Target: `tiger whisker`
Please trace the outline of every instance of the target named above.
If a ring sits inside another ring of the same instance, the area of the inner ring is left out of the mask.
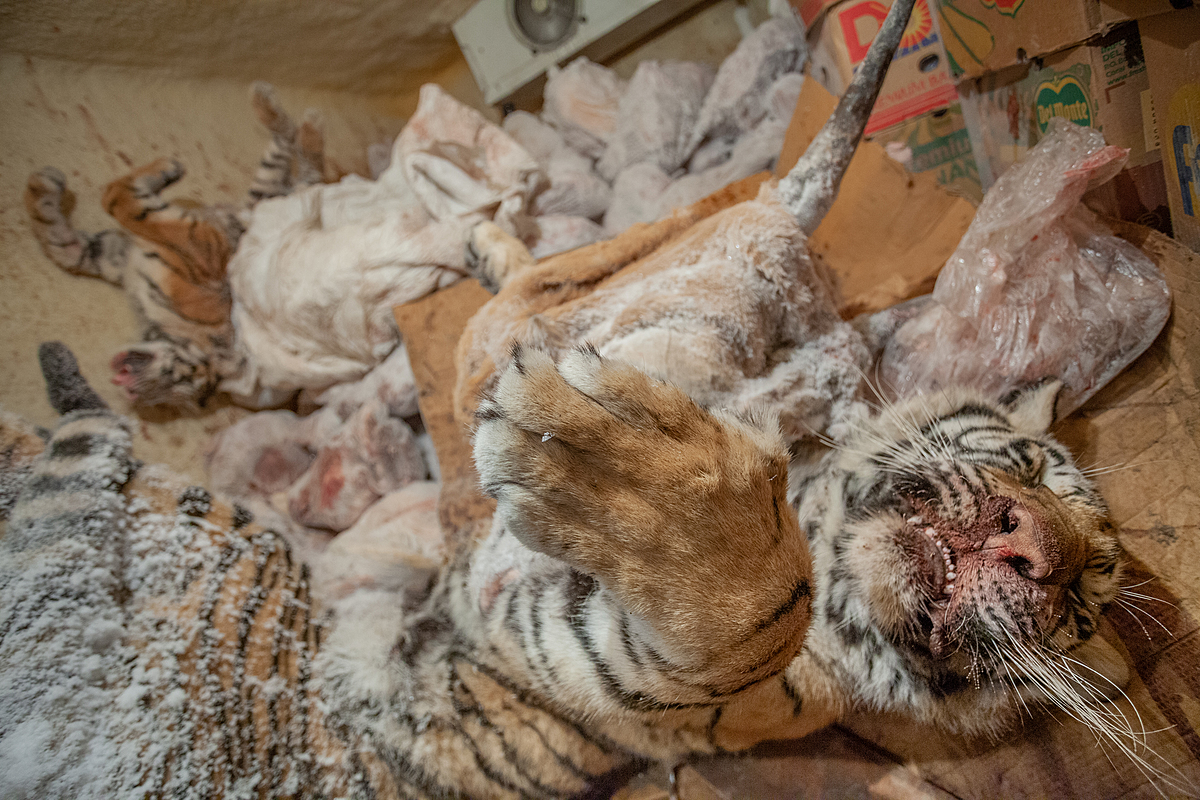
[[[1138,617],[1134,615],[1132,610],[1140,610],[1133,607],[1129,604],[1119,598],[1114,598],[1116,602],[1120,604],[1121,608],[1132,617],[1142,630],[1147,640],[1152,640],[1152,638],[1148,631],[1148,630]]]
[[[1036,654],[1006,630],[1007,644],[1013,649],[1005,660],[1045,694],[1050,702],[1069,716],[1087,727],[1111,763],[1111,757],[1104,748],[1106,742],[1115,747],[1129,759],[1160,796],[1167,796],[1160,783],[1179,790],[1187,791],[1190,783],[1180,770],[1171,764],[1147,742],[1148,736],[1170,728],[1149,731],[1128,694],[1109,679],[1081,662],[1064,654],[1043,648]],[[1083,676],[1070,667],[1074,663],[1112,685],[1129,704],[1137,718],[1136,728],[1125,713],[1108,702],[1108,698]],[[1167,766],[1179,779],[1174,778],[1163,769],[1150,762],[1148,756]]]
[[[1175,638],[1174,633],[1152,614],[1127,600],[1119,596],[1114,599],[1121,607],[1133,616],[1133,611],[1136,611],[1149,618],[1161,627],[1171,638]],[[1151,638],[1143,626],[1143,631],[1147,633],[1147,639]],[[1135,620],[1138,618],[1134,616]]]
[[[1158,459],[1149,461],[1126,462],[1108,465],[1095,465],[1088,467],[1078,467],[1079,472],[1088,477],[1095,477],[1122,471],[1133,468],[1153,464],[1178,461],[1176,459]]]
[[[1155,577],[1150,577],[1142,581],[1124,586],[1119,587],[1123,590],[1126,589],[1133,589],[1141,587],[1149,584],[1155,581]]]
[[[1122,587],[1118,589],[1118,594],[1136,598],[1140,600],[1146,600],[1159,602],[1177,609],[1176,604],[1164,599],[1140,593],[1129,591],[1128,587]],[[1136,584],[1139,586],[1144,584]]]

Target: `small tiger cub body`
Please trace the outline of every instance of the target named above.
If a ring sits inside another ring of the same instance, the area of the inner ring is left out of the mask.
[[[247,223],[246,211],[259,201],[321,180],[324,169],[323,140],[318,117],[310,110],[298,127],[284,111],[272,87],[262,82],[253,85],[251,98],[256,114],[273,136],[261,159],[243,209],[218,205],[196,208],[166,201],[160,193],[185,175],[183,166],[173,159],[159,159],[107,185],[102,205],[121,227],[91,234],[74,229],[62,210],[67,181],[61,171],[49,166],[30,176],[24,197],[34,232],[47,257],[68,273],[103,279],[125,289],[142,322],[142,340],[112,358],[113,378],[136,407],[166,406],[189,410],[204,406],[220,390],[222,380],[236,374],[242,366],[235,349],[231,316],[232,300],[226,269]]]

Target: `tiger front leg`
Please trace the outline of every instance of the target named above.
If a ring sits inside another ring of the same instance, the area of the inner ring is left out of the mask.
[[[122,231],[111,229],[94,234],[88,234],[73,228],[64,210],[66,199],[66,179],[61,171],[53,167],[45,167],[29,177],[25,193],[25,202],[34,233],[44,253],[58,266],[69,273],[100,278],[116,285],[122,284],[131,244],[129,236]]]
[[[782,671],[800,650],[810,617],[811,562],[805,538],[786,499],[788,454],[770,420],[750,421],[700,408],[680,390],[621,363],[603,359],[589,346],[571,352],[556,366],[547,354],[515,346],[512,362],[499,381],[494,397],[480,404],[474,454],[485,491],[498,499],[498,519],[527,546],[562,560],[592,576],[615,595],[625,611],[647,622],[661,656],[687,673],[689,685],[703,685],[716,698]]]

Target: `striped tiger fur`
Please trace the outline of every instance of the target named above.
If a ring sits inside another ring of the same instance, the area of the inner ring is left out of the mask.
[[[770,421],[702,410],[676,388],[582,348],[557,364],[537,351],[520,350],[480,413],[475,452],[484,486],[500,501],[492,529],[460,549],[425,597],[407,605],[395,595],[364,589],[324,610],[310,594],[308,572],[281,537],[256,525],[246,511],[131,458],[129,428],[86,387],[65,347],[45,344],[41,356],[54,404],[65,415],[46,441],[11,418],[3,418],[4,487],[16,487],[0,553],[0,794],[15,797],[258,797],[509,798],[605,797],[646,761],[739,750],[759,741],[807,734],[854,706],[892,710],[959,730],[994,730],[1027,702],[1046,699],[1044,681],[1016,652],[1035,651],[1058,675],[1071,658],[1119,683],[1123,679],[1094,631],[1098,612],[1117,590],[1120,553],[1098,496],[1044,429],[1053,417],[1053,384],[1001,405],[964,393],[887,409],[809,473],[787,484],[788,455]],[[945,559],[925,526],[948,545]]]
[[[1050,435],[1057,390],[1053,383],[998,404],[963,391],[912,401],[859,420],[838,445],[813,461],[795,461],[773,417],[704,409],[677,388],[583,346],[552,356],[516,346],[475,416],[475,459],[484,489],[498,501],[492,524],[463,541],[424,596],[412,601],[366,587],[322,610],[310,595],[306,574],[279,537],[250,523],[244,513],[130,460],[125,424],[98,405],[59,346],[42,353],[53,403],[66,415],[37,459],[30,434],[4,428],[12,512],[0,548],[0,684],[18,690],[0,693],[0,756],[5,796],[535,798],[604,797],[645,762],[740,750],[758,742],[807,734],[854,708],[889,710],[958,730],[996,730],[1029,702],[1050,701],[1085,719],[1124,681],[1124,663],[1095,632],[1098,613],[1117,591],[1121,554],[1100,498]],[[872,53],[891,54],[913,3],[897,0]],[[870,55],[861,73],[877,83],[887,63]],[[849,158],[840,146],[801,162]]]
[[[114,382],[121,385],[135,407],[169,406],[187,410],[203,407],[220,389],[221,380],[239,371],[231,316],[232,299],[225,269],[247,224],[246,212],[262,199],[278,196],[324,179],[323,139],[319,115],[309,109],[299,126],[287,115],[270,84],[259,82],[252,86],[251,101],[257,116],[272,135],[258,166],[243,208],[216,205],[196,208],[170,202],[160,197],[163,190],[183,177],[185,168],[174,159],[159,159],[107,185],[102,205],[121,227],[90,234],[73,228],[63,211],[66,176],[49,166],[30,176],[24,197],[34,232],[47,257],[67,272],[102,279],[124,288],[142,322],[142,340],[113,357]]]

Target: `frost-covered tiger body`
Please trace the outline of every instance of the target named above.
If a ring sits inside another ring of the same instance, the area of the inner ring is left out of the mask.
[[[993,730],[1026,703],[1046,696],[1013,648],[1037,649],[1048,664],[1071,657],[1120,682],[1111,654],[1091,635],[1099,608],[1116,591],[1118,550],[1095,493],[1044,429],[1052,414],[1053,391],[1032,392],[1007,408],[966,395],[886,412],[807,476],[793,481],[801,516],[788,504],[787,455],[770,423],[703,411],[678,390],[583,348],[557,364],[538,351],[520,351],[481,413],[476,454],[484,484],[500,500],[496,519],[486,536],[464,548],[415,607],[394,594],[363,589],[322,612],[309,596],[307,572],[280,538],[202,490],[130,460],[127,426],[80,390],[57,391],[56,405],[69,411],[38,457],[40,439],[5,419],[6,485],[18,491],[0,549],[0,681],[5,686],[0,731],[5,796],[104,797],[131,791],[186,797],[603,797],[645,761],[741,749],[759,741],[806,734],[854,707],[891,710],[956,729]],[[932,526],[953,551],[944,561],[923,529]],[[42,361],[69,362],[52,347]]]

